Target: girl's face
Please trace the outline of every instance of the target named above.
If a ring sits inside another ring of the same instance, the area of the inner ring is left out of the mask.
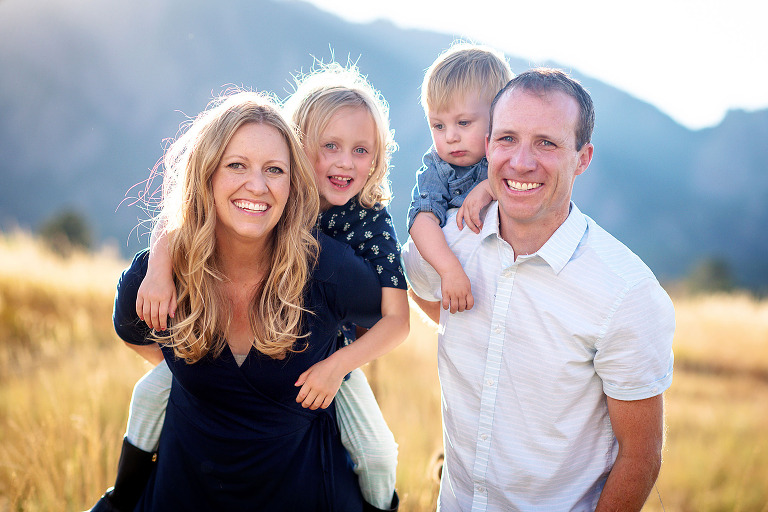
[[[290,191],[290,150],[284,138],[275,127],[259,123],[248,123],[237,129],[224,151],[222,158],[213,175],[211,181],[217,216],[216,235],[219,240],[240,240],[244,242],[262,241],[268,239],[282,216]]]
[[[334,113],[325,129],[318,138],[318,146],[310,156],[313,160],[322,211],[334,206],[344,205],[361,191],[366,183],[374,161],[376,144],[376,126],[370,113],[364,107],[343,107]]]

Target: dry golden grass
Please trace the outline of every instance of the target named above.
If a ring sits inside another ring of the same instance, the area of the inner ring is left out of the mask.
[[[74,511],[89,508],[113,480],[132,386],[149,366],[123,347],[111,330],[111,309],[115,283],[126,262],[106,253],[97,256],[77,255],[63,261],[43,250],[27,236],[18,234],[0,237],[0,511]],[[659,480],[644,510],[648,512],[662,510],[659,494],[666,512],[711,511],[768,512],[768,302],[737,295],[675,299],[677,318],[675,381],[666,395],[668,433],[664,462]],[[436,489],[431,464],[441,446],[440,397],[436,371],[436,338],[434,327],[413,316],[410,338],[399,348],[365,369],[400,447],[398,486],[404,512],[433,511]]]

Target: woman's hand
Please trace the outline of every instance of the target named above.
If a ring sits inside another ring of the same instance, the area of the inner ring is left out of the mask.
[[[326,359],[315,364],[299,376],[295,386],[301,388],[296,399],[297,403],[301,403],[302,407],[314,410],[321,408],[325,409],[330,405],[339,389],[347,372],[339,374],[340,370],[337,365],[332,355]]]

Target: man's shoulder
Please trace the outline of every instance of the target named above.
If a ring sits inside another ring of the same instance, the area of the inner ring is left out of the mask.
[[[496,202],[492,202],[487,208],[484,213],[483,224],[483,228],[479,234],[475,233],[465,225],[463,229],[459,229],[455,219],[459,209],[453,209],[449,210],[446,222],[443,231],[444,235],[449,246],[455,252],[468,249],[471,250],[480,245],[484,239],[491,235],[498,233],[498,212]]]
[[[652,271],[645,262],[627,246],[589,217],[585,215],[587,222],[587,236],[585,240],[585,249],[594,254],[605,267],[605,271],[612,274],[631,285],[648,278],[656,279]]]

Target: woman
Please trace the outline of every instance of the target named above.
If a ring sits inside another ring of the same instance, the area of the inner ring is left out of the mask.
[[[156,358],[157,341],[174,376],[158,452],[158,461],[137,510],[363,510],[359,488],[338,435],[334,408],[310,410],[297,403],[295,383],[302,372],[335,351],[337,330],[344,320],[370,327],[381,315],[381,292],[375,273],[349,247],[309,230],[317,218],[318,196],[311,168],[292,130],[267,98],[256,93],[240,92],[224,98],[199,116],[165,156],[163,217],[168,221],[168,240],[178,292],[178,304],[173,325],[164,333],[152,334],[136,313],[136,293],[147,266],[147,251],[138,254],[119,282],[115,306],[115,327],[121,338],[149,359]]]

